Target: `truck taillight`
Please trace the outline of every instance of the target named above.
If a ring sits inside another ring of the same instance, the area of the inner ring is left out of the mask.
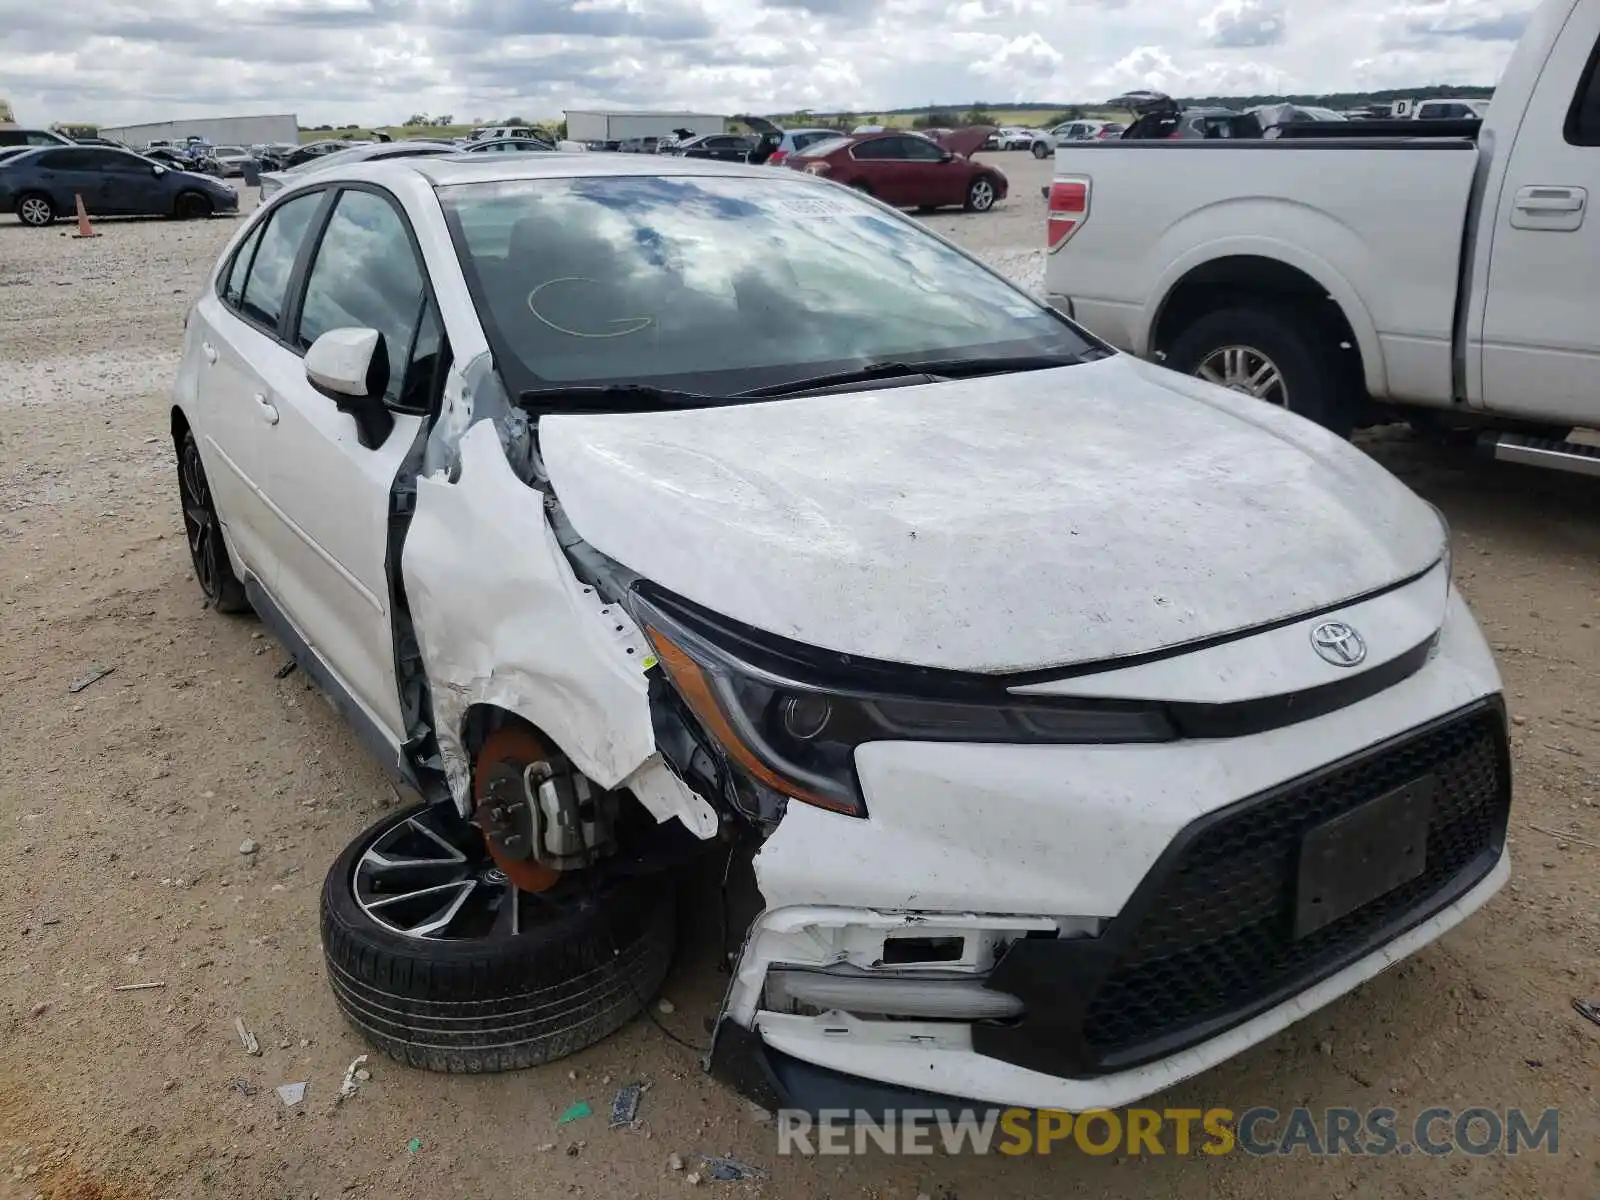
[[[1050,190],[1047,229],[1047,248],[1050,253],[1058,251],[1088,219],[1091,184],[1087,177],[1057,179]]]

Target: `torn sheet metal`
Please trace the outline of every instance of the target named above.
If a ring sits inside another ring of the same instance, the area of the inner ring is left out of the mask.
[[[415,510],[401,564],[415,630],[430,683],[438,744],[451,789],[464,816],[470,809],[470,759],[462,741],[465,716],[475,704],[493,705],[524,718],[551,738],[584,775],[606,788],[631,787],[658,820],[678,815],[703,838],[707,822],[657,755],[644,674],[651,655],[640,631],[620,608],[607,604],[575,577],[543,512],[543,497],[520,480],[508,462],[497,421],[478,420],[460,436],[454,482],[444,473],[418,478]]]

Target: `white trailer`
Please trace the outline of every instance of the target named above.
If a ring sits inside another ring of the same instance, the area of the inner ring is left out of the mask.
[[[182,144],[190,136],[201,137],[213,144],[246,146],[269,143],[299,143],[299,128],[296,114],[182,119],[117,127],[101,127],[99,134],[139,149],[158,139]]]
[[[566,110],[567,138],[581,142],[616,142],[630,138],[652,137],[663,138],[671,137],[678,129],[688,129],[694,135],[722,133],[727,119],[719,114],[685,112]]]

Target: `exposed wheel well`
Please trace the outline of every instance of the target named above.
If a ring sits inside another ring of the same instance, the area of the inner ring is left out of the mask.
[[[190,425],[183,411],[175,405],[171,410],[170,417],[170,429],[175,450],[180,450],[185,434],[189,432]]]
[[[1344,352],[1340,361],[1348,364],[1350,382],[1365,393],[1364,367],[1359,346],[1345,313],[1320,284],[1299,269],[1272,259],[1253,256],[1235,256],[1214,260],[1195,268],[1172,289],[1160,309],[1152,332],[1151,350],[1163,355],[1180,332],[1202,314],[1222,308],[1262,302],[1277,307],[1290,304],[1312,315],[1330,343]]]

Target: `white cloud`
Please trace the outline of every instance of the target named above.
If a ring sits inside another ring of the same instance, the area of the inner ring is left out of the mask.
[[[732,0],[166,0],[160,7],[123,0],[0,0],[0,89],[24,123],[87,119],[110,123],[216,114],[294,111],[305,124],[394,122],[417,110],[474,118],[511,115],[558,120],[563,108],[599,105],[778,112],[795,106],[879,111],[885,107],[1031,99],[1046,103],[1094,102],[1129,87],[1154,86],[1178,95],[1330,91],[1358,87],[1495,81],[1532,0],[1174,0]]]
[[[1287,16],[1285,0],[1227,0],[1208,14],[1201,25],[1211,46],[1223,48],[1271,46],[1282,43],[1286,36]]]
[[[1013,81],[1020,87],[1025,82],[1031,84],[1051,79],[1063,61],[1063,55],[1037,33],[1030,33],[1006,42],[987,58],[975,64],[972,69],[977,74],[1001,80]],[[1017,93],[1019,97],[1027,93],[1024,88]]]

